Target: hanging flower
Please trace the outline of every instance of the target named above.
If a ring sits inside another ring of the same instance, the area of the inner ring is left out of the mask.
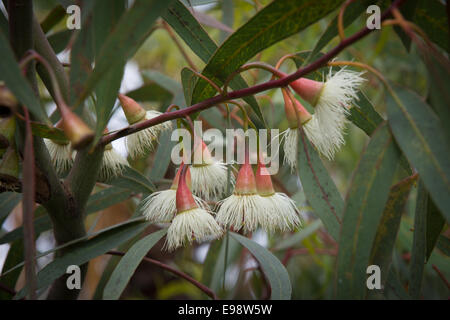
[[[208,201],[216,200],[225,194],[228,181],[227,168],[226,164],[213,158],[204,141],[200,139],[200,143],[196,146],[195,153],[202,154],[202,164],[194,164],[191,166],[192,186],[192,192],[196,195]],[[234,185],[234,176],[230,174],[231,184]]]
[[[260,160],[257,167],[255,179],[258,193],[262,199],[263,203],[263,209],[267,218],[263,227],[266,231],[271,232],[278,230],[283,231],[292,230],[301,225],[301,218],[300,213],[296,206],[295,202],[286,195],[287,194],[275,192],[272,183],[271,177],[265,165]]]
[[[257,192],[255,179],[251,165],[249,163],[247,154],[245,162],[241,167],[238,174],[234,191],[232,195],[218,203],[219,209],[216,216],[216,221],[220,224],[228,228],[232,228],[236,231],[242,229],[246,232],[250,232],[256,230],[258,226],[265,226],[268,224],[266,212],[264,208],[264,204]]]
[[[223,231],[214,219],[209,211],[198,206],[193,196],[186,183],[186,169],[182,169],[179,179],[178,186],[176,193],[176,205],[177,213],[173,219],[171,224],[168,229],[166,240],[166,247],[170,252],[181,246],[194,241],[201,242],[206,240],[210,240],[218,238],[223,234]]]
[[[125,166],[129,166],[128,162],[125,158],[115,151],[111,144],[107,144],[104,151],[99,176],[100,181],[105,181],[114,177],[119,176],[122,172]]]
[[[143,214],[146,218],[148,220],[152,222],[169,222],[173,219],[177,212],[176,203],[176,194],[178,186],[178,183],[181,171],[184,165],[183,162],[178,170],[170,188],[171,189],[155,192],[153,193],[143,200],[143,204],[142,208]],[[194,199],[197,205],[205,210],[209,210],[208,204],[200,198],[194,195]],[[186,167],[186,182],[189,188],[191,184],[191,177],[190,168]]]
[[[56,172],[61,175],[65,173],[72,167],[74,160],[74,152],[70,142],[68,141],[62,141],[49,139],[45,138],[44,141],[50,156],[51,161],[54,167]],[[59,121],[55,126],[56,128],[63,129],[63,121]]]
[[[171,129],[171,121],[166,121],[166,122],[150,127],[127,136],[126,141],[126,145],[129,153],[132,158],[144,155],[148,151],[153,149],[153,144],[157,139],[159,135],[162,131]],[[147,111],[139,105],[136,101],[131,98],[119,93],[118,97],[122,106],[122,108],[129,124],[133,124],[152,119],[162,114],[158,111],[152,110]]]

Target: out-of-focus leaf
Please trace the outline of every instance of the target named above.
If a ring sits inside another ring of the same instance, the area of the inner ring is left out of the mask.
[[[173,94],[162,87],[155,83],[149,83],[151,84],[146,84],[139,88],[126,93],[127,96],[137,101],[161,102],[162,104],[166,104],[170,102],[173,98]]]
[[[107,37],[99,53],[96,65],[94,70],[87,80],[82,92],[78,98],[78,104],[85,99],[98,84],[98,83],[111,68],[117,68],[124,64],[126,60],[133,55],[144,41],[151,30],[156,19],[163,13],[173,0],[162,1],[152,0],[136,0],[131,8],[124,13],[114,29]]]
[[[416,202],[416,206],[414,224],[414,230],[413,243],[411,252],[411,256],[409,280],[409,294],[414,299],[419,299],[421,294],[422,279],[425,266],[426,252],[426,216],[428,205],[428,195],[422,180],[419,181],[418,193]]]
[[[3,270],[8,270],[24,260],[24,245],[23,240],[18,240],[13,243],[9,249],[3,266]],[[12,272],[0,277],[0,282],[4,285],[10,288],[14,288],[22,270],[22,269],[18,268]],[[0,291],[0,300],[5,300],[7,299],[9,300],[14,296],[4,291]]]
[[[44,208],[41,206],[36,209],[35,213],[34,230],[36,235],[40,234],[40,233],[49,229],[52,227],[51,221]],[[24,230],[23,225],[12,230],[5,234],[0,237],[0,245],[13,242],[19,239],[23,238]]]
[[[311,205],[316,215],[320,218],[330,235],[336,240],[339,238],[339,234],[342,214],[344,203],[334,183],[323,164],[317,152],[306,137],[303,131],[299,131],[298,162],[297,160],[298,172],[307,200]]]
[[[362,155],[352,180],[346,200],[339,243],[339,251],[337,260],[336,273],[337,299],[363,299],[365,295],[367,275],[366,270],[369,263],[371,251],[375,238],[377,230],[389,193],[389,189],[400,155],[387,126],[384,122],[373,134],[370,141]]]
[[[53,34],[48,37],[48,40],[55,53],[59,53],[63,51],[67,46],[73,34],[73,30],[62,30],[64,31],[60,31]]]
[[[247,238],[233,232],[230,232],[230,236],[246,247],[259,263],[265,275],[269,282],[271,289],[271,300],[287,300],[291,298],[292,289],[290,280],[286,269],[276,257],[266,249],[255,242]]]
[[[172,149],[175,144],[175,141],[171,141],[171,132],[167,131],[161,133],[159,144],[155,155],[149,176],[151,181],[156,181],[164,178],[166,172],[170,164],[171,160],[171,156]]]
[[[66,11],[63,6],[59,5],[56,5],[45,18],[41,23],[41,27],[44,33],[46,33],[49,31],[57,24],[66,16]]]
[[[207,64],[217,49],[217,46],[187,8],[183,4],[177,1],[171,5],[163,16],[163,17],[180,36],[193,51],[195,53]],[[252,108],[258,117],[264,122],[260,108],[256,100],[253,96],[243,98]],[[229,83],[232,89],[240,89],[248,87],[244,79],[239,75]],[[189,106],[193,103],[191,93],[189,99],[185,96],[187,106]]]
[[[13,192],[2,192],[4,193],[0,193],[0,227],[1,227],[4,221],[10,213],[17,205],[21,200],[22,198],[22,194]]]
[[[302,30],[323,17],[340,5],[341,1],[305,0],[281,0],[272,2],[254,16],[229,37],[214,54],[208,62],[202,73],[204,75],[220,86],[226,80],[228,76],[259,52],[280,41]],[[215,94],[215,91],[204,79],[199,79],[195,87],[192,102],[195,103],[211,97]],[[260,110],[253,110],[262,119]]]
[[[390,94],[387,101],[387,108],[390,126],[395,138],[401,149],[411,163],[418,171],[435,204],[445,216],[448,222],[450,219],[450,151],[448,143],[443,143],[447,139],[442,129],[440,121],[430,107],[418,96],[414,93],[405,89],[397,88],[395,100]]]
[[[121,259],[105,287],[103,295],[103,299],[110,300],[115,300],[119,299],[122,293],[138,266],[151,248],[167,233],[167,228],[148,235],[134,244]]]
[[[343,20],[343,25],[345,29],[348,26],[354,21],[362,14],[364,13],[369,5],[374,4],[373,0],[362,0],[352,2],[346,9],[344,13]],[[337,24],[338,19],[337,15],[329,24],[326,29],[317,42],[310,54],[306,60],[306,62],[310,62],[312,57],[321,51],[334,37],[338,35],[338,31]]]
[[[151,181],[146,177],[134,169],[130,167],[126,166],[122,172],[123,174],[108,181],[109,184],[119,187],[128,189],[133,191],[137,193],[142,193],[146,194],[151,193],[155,190],[155,187]]]
[[[447,238],[441,235],[439,237],[436,245],[440,251],[441,250],[446,256],[450,257],[450,239]]]
[[[289,248],[299,244],[306,238],[313,234],[323,225],[321,220],[316,220],[310,224],[303,229],[302,229],[285,239],[279,242],[274,248],[274,250],[281,250]]]
[[[447,17],[446,5],[438,0],[420,0],[415,11],[414,21],[419,27],[423,29],[430,39],[448,52],[450,47],[449,41],[449,28],[448,24]]]
[[[428,261],[438,240],[439,236],[442,231],[445,224],[445,220],[437,208],[428,194],[428,197],[427,201],[428,203],[426,217],[426,261]]]
[[[86,214],[88,214],[100,211],[113,205],[124,201],[130,197],[131,191],[126,189],[115,187],[111,187],[104,189],[91,195],[88,201],[86,209]]]
[[[399,8],[403,16],[406,20],[411,21],[415,18],[414,17],[418,4],[419,0],[411,0],[402,4]],[[395,26],[394,29],[397,34],[405,47],[407,51],[409,51],[411,47],[411,39],[403,30],[400,26]]]
[[[63,143],[67,143],[69,141],[68,140],[65,135],[63,130],[60,129],[55,127],[50,127],[46,125],[40,123],[32,122],[31,125],[33,135],[39,136],[39,137],[51,139],[54,141]]]
[[[8,88],[22,105],[24,105],[37,120],[48,120],[47,116],[44,111],[32,89],[22,73],[7,39],[4,34],[0,31],[0,80],[3,80]]]
[[[105,74],[102,79],[98,84],[95,90],[96,96],[96,103],[95,107],[96,113],[96,134],[94,142],[95,144],[101,136],[110,118],[113,107],[120,87],[124,69],[125,62],[118,63],[108,71]],[[93,29],[95,42],[96,64],[100,63],[98,55],[105,40],[108,36],[115,28],[118,21],[125,10],[125,1],[121,0],[109,1],[102,0],[96,1],[93,10]]]
[[[57,258],[45,267],[38,273],[37,278],[38,283],[37,288],[40,289],[47,287],[55,280],[64,274],[69,265],[76,265],[80,266],[85,263],[94,258],[105,253],[121,244],[137,234],[141,233],[149,224],[141,221],[134,221],[129,223],[125,223],[110,229],[88,240],[76,243],[66,248],[66,253],[62,256]],[[28,290],[27,287],[19,291],[15,298],[18,299],[24,297]]]
[[[196,77],[194,73],[191,69],[187,68],[183,68],[181,72],[181,78],[186,105],[190,105],[190,103],[192,99],[193,90],[196,82]]]
[[[416,180],[416,178],[408,177],[395,185],[391,188],[388,199],[377,230],[371,253],[369,265],[376,265],[380,267],[381,273],[381,285],[384,287],[390,273],[390,268],[392,260],[392,255],[400,224],[401,219],[411,188]],[[367,290],[367,294],[370,298],[375,293],[374,290]]]

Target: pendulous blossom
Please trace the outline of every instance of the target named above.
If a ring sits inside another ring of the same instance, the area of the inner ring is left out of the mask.
[[[258,226],[266,226],[269,222],[264,208],[264,204],[257,192],[254,174],[251,166],[249,163],[247,153],[245,162],[239,170],[233,194],[227,198],[218,203],[219,209],[216,215],[216,221],[227,228],[232,228],[236,231],[242,229],[246,232],[250,232],[256,230]]]
[[[170,189],[156,192],[153,193],[143,200],[142,211],[147,220],[158,223],[159,222],[163,223],[171,221],[177,213],[176,202],[176,194],[178,186],[178,183],[181,171],[184,165],[182,163],[176,174],[171,186]],[[194,199],[197,205],[205,210],[209,210],[208,204],[200,198],[194,195]],[[191,184],[191,179],[190,168],[186,167],[186,182],[189,188]]]
[[[192,243],[194,240],[199,243],[206,240],[218,239],[224,232],[214,219],[210,211],[207,210],[198,206],[193,196],[186,183],[186,169],[183,168],[180,175],[176,195],[176,208],[177,212],[168,229],[166,240],[166,248],[171,251],[188,243]]]
[[[227,188],[227,168],[226,164],[213,158],[205,143],[204,143],[202,139],[196,148],[195,152],[201,152],[202,156],[202,164],[194,164],[191,166],[192,188],[192,192],[196,195],[208,201],[216,200],[222,196],[223,196]],[[230,175],[232,185],[234,185],[234,176]]]
[[[107,144],[104,151],[101,165],[99,174],[99,178],[101,181],[105,181],[109,179],[120,175],[122,172],[125,166],[129,166],[128,161],[121,155],[115,151],[111,144]]]
[[[153,149],[153,144],[157,140],[160,133],[165,130],[170,130],[172,126],[170,121],[167,121],[160,124],[150,127],[127,136],[126,141],[127,150],[132,158],[144,155],[148,151]],[[147,111],[142,107],[133,99],[122,94],[119,94],[118,97],[127,120],[130,125],[140,122],[152,119],[162,114],[158,111],[152,110]]]
[[[66,141],[59,141],[45,138],[44,141],[50,156],[51,161],[57,173],[60,174],[66,173],[72,166],[74,161],[73,160],[73,150],[70,142]],[[63,123],[64,122],[60,121],[56,124],[56,128],[63,129]]]
[[[263,227],[266,231],[271,232],[278,230],[282,231],[292,230],[301,225],[301,218],[300,213],[294,201],[287,196],[286,194],[277,192],[276,193],[273,187],[271,177],[266,167],[262,162],[258,162],[255,178],[258,193],[263,202],[263,209],[267,218]]]

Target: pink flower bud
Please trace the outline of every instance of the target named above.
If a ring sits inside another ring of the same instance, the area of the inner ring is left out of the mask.
[[[273,187],[271,176],[265,165],[260,161],[259,161],[257,166],[256,173],[255,177],[258,194],[262,196],[268,196],[272,195],[276,192],[275,191]]]
[[[65,133],[67,137],[71,142],[74,149],[78,149],[82,148],[90,143],[94,138],[94,132],[84,123],[82,119],[78,117],[75,113],[67,109],[62,115],[62,126]]]
[[[129,124],[133,124],[142,120],[143,120],[146,114],[146,110],[142,107],[133,99],[129,97],[119,93],[118,97],[125,115]]]
[[[178,214],[192,209],[199,208],[190,190],[187,185],[186,180],[186,169],[188,168],[183,166],[179,179],[178,186],[176,194],[176,206]]]

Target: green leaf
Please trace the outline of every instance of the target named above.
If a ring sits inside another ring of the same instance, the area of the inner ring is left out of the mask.
[[[131,98],[137,101],[154,102],[159,102],[164,105],[170,103],[173,97],[172,93],[159,85],[155,83],[149,83],[151,84],[146,84],[137,89],[127,92],[126,95]]]
[[[369,265],[376,265],[380,267],[381,273],[381,283],[382,287],[386,287],[385,283],[389,278],[393,251],[398,232],[400,225],[401,219],[411,188],[417,179],[408,177],[395,185],[391,188],[385,208],[381,217],[373,244]],[[377,293],[372,290],[368,290],[366,294],[370,297]]]
[[[108,300],[115,300],[119,299],[123,291],[137,268],[150,249],[167,233],[167,228],[148,235],[134,244],[121,259],[105,287],[103,295],[103,299]]]
[[[450,239],[447,238],[441,235],[442,236],[439,236],[436,246],[446,255],[449,257],[450,257]]]
[[[362,155],[352,180],[346,200],[339,243],[339,250],[336,269],[337,299],[361,299],[365,297],[366,283],[366,269],[369,263],[371,251],[375,238],[377,230],[389,193],[389,189],[400,155],[386,124],[384,122],[374,133],[370,141]]]
[[[375,129],[384,121],[383,119],[374,108],[372,104],[368,99],[364,93],[360,91],[358,94],[358,101],[355,101],[355,106],[350,109],[349,120],[353,122],[357,126],[361,129],[369,136],[371,136]]]
[[[428,261],[438,240],[439,236],[443,230],[445,224],[445,220],[432,200],[428,193],[428,197],[427,201],[428,203],[426,217],[426,261]]]
[[[319,39],[308,57],[306,60],[306,63],[312,61],[312,57],[320,52],[334,37],[338,35],[338,31],[337,24],[338,19],[337,15],[328,25],[325,31]],[[346,9],[344,13],[343,20],[343,24],[344,28],[348,27],[352,22],[356,20],[359,16],[365,12],[368,6],[375,2],[372,0],[353,1]]]
[[[191,13],[183,4],[177,1],[172,4],[163,16],[166,21],[180,36],[193,51],[195,53],[206,63],[207,63],[216,51],[218,47]],[[256,100],[253,96],[243,98],[252,108],[261,121],[264,122],[260,108]],[[238,89],[247,88],[248,86],[243,78],[239,75],[229,83],[232,89]],[[186,105],[189,106],[193,103],[191,93],[188,100],[186,96]]]
[[[183,68],[181,72],[181,79],[186,105],[190,105],[192,98],[193,91],[196,81],[197,78],[192,70],[188,68]]]
[[[172,149],[175,144],[175,141],[171,141],[171,135],[172,133],[168,131],[165,131],[161,133],[159,140],[159,144],[156,152],[154,157],[153,164],[149,176],[150,180],[157,181],[164,178],[166,172],[170,164],[171,160],[171,155]]]
[[[134,236],[142,232],[149,224],[141,221],[131,221],[133,222],[123,224],[106,231],[86,241],[78,242],[66,248],[66,253],[62,256],[57,258],[42,269],[37,275],[37,288],[40,289],[47,287],[55,280],[67,272],[66,270],[69,265],[76,265],[80,266],[85,263],[94,258],[105,253],[110,250],[118,246]],[[27,287],[19,291],[15,298],[16,299],[20,299],[26,295]]]
[[[124,201],[128,199],[131,195],[131,191],[126,189],[115,187],[110,187],[102,190],[91,195],[88,201],[86,209],[86,214],[88,214],[100,211],[113,205]]]
[[[117,68],[124,64],[127,59],[131,57],[145,40],[151,30],[156,19],[163,13],[173,0],[162,1],[152,0],[136,0],[131,8],[124,13],[112,32],[107,37],[100,51],[95,68],[87,80],[80,96],[79,95],[77,105],[83,101],[98,84],[98,83],[111,68]]]
[[[17,205],[21,200],[22,198],[22,194],[13,192],[2,192],[4,193],[0,193],[0,228],[4,221],[10,213]]]
[[[448,20],[446,10],[446,5],[437,0],[419,0],[418,6],[415,11],[414,21],[419,27],[423,29],[430,39],[442,48],[449,52],[450,45],[449,42],[449,31]]]
[[[202,73],[204,75],[220,86],[227,77],[255,55],[263,50],[280,41],[304,29],[308,26],[317,21],[339,6],[342,1],[333,1],[333,2],[322,0],[280,0],[272,2],[254,16],[229,37],[213,55],[204,69]],[[193,103],[198,102],[211,97],[215,94],[215,90],[204,80],[202,79],[198,81],[193,93]],[[259,116],[260,110],[254,110]]]
[[[48,41],[53,49],[55,53],[59,53],[63,51],[68,45],[70,40],[73,35],[74,31],[72,30],[64,30],[52,34],[52,35],[48,36]]]
[[[291,298],[292,289],[290,280],[286,269],[276,257],[266,249],[255,242],[234,232],[230,232],[230,236],[246,247],[259,263],[271,287],[271,300],[287,300]]]
[[[416,206],[414,224],[414,230],[413,243],[411,252],[411,256],[409,280],[409,294],[414,299],[419,299],[421,294],[422,279],[425,266],[426,252],[426,214],[428,206],[428,195],[422,180],[419,181],[418,193],[416,202]]]
[[[140,173],[136,170],[128,166],[126,166],[122,172],[122,175],[114,178],[108,181],[108,185],[109,184],[119,187],[128,189],[133,191],[137,193],[142,193],[146,194],[154,192],[155,187],[151,181],[146,177]]]
[[[0,62],[0,80],[3,80],[9,89],[21,104],[25,106],[36,119],[49,122],[47,116],[42,107],[39,100],[36,96],[25,77],[23,75],[13,53],[8,41],[3,32],[0,32],[0,53],[1,57]]]
[[[279,242],[274,248],[274,250],[282,250],[290,248],[299,244],[305,239],[316,232],[323,224],[321,220],[315,220],[315,221],[311,223],[303,229],[302,229],[285,239]]]
[[[448,222],[450,219],[450,152],[449,145],[442,142],[447,141],[440,122],[430,107],[418,96],[414,93],[405,89],[397,88],[395,97],[388,96],[387,105],[387,110],[389,119],[389,123],[395,138],[401,149],[411,163],[418,171],[435,204],[445,216]]]
[[[297,163],[298,167],[298,173],[307,199],[313,209],[315,214],[320,218],[328,232],[336,240],[338,239],[342,215],[344,204],[340,194],[324,166],[316,150],[314,149],[302,130],[299,130],[299,134],[298,159]]]
[[[69,142],[69,141],[66,137],[63,130],[60,129],[55,127],[50,127],[46,125],[40,123],[33,122],[31,125],[33,135],[39,136],[39,137],[51,139],[56,142],[65,143]]]

